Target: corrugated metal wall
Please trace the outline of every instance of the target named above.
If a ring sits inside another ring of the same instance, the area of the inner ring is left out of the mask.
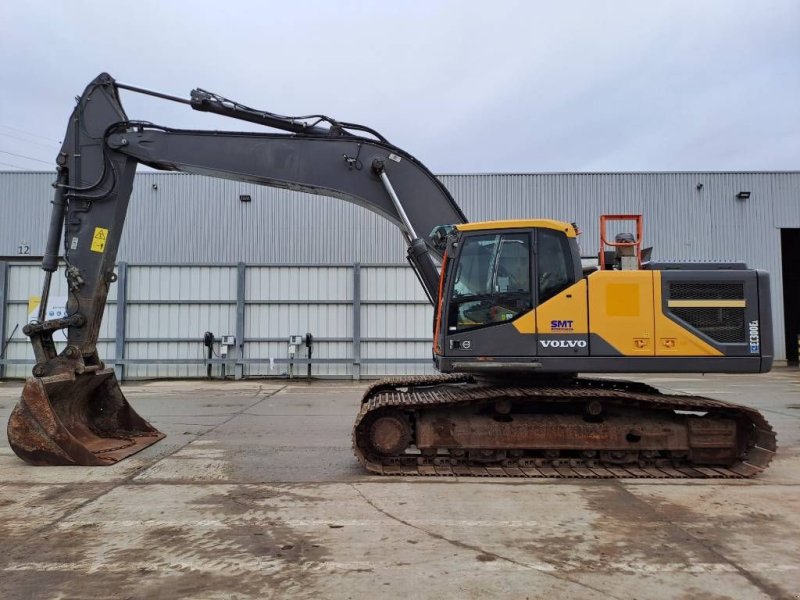
[[[239,276],[243,278],[242,306],[244,343],[241,354],[235,348],[228,357],[241,364],[239,376],[284,376],[288,370],[288,336],[310,333],[314,336],[312,375],[320,377],[363,377],[434,372],[430,364],[431,308],[409,267],[398,265],[180,265],[126,265],[117,285],[112,286],[98,345],[100,356],[109,365],[124,365],[125,379],[201,377],[206,375],[206,350],[201,342],[205,331],[238,337]],[[29,298],[40,294],[42,272],[35,263],[7,263],[7,315],[4,340],[10,338],[5,377],[26,378],[33,361],[32,349],[21,328],[27,322]],[[127,291],[124,303],[125,333],[118,356],[116,339],[118,294],[123,286]],[[63,278],[58,277],[50,294],[55,297],[67,295]],[[306,364],[295,364],[294,374],[305,377]],[[234,364],[228,364],[227,375],[236,375]],[[301,348],[296,358],[306,359],[306,348]],[[213,373],[218,376],[222,367],[215,363]]]
[[[440,176],[471,220],[538,216],[574,221],[585,231],[580,240],[584,254],[597,253],[597,219],[601,213],[644,213],[646,244],[655,246],[654,257],[659,260],[741,260],[771,273],[777,357],[784,358],[780,241],[780,227],[800,228],[800,172],[760,173],[697,173],[510,174],[448,175]],[[321,265],[352,263],[403,263],[405,246],[397,229],[379,216],[343,201],[199,176],[170,173],[143,172],[137,177],[119,259],[133,263],[299,263]],[[363,357],[428,356],[428,344],[411,340],[430,336],[426,306],[400,303],[389,310],[380,300],[422,299],[418,284],[408,269],[396,268],[373,273],[363,268],[363,336],[384,339],[400,337],[407,342],[364,342]],[[1,172],[0,181],[0,256],[15,256],[23,241],[29,245],[34,256],[42,253],[52,191],[50,173]],[[305,319],[319,328],[321,336],[335,341],[347,323],[336,304],[311,304],[292,307],[281,305],[279,317],[264,316],[273,306],[249,305],[247,324],[276,319],[247,334],[257,338],[278,338]],[[252,273],[260,288],[248,288],[248,298],[281,288],[289,300],[315,299],[321,288],[305,289],[303,281],[315,276],[297,269],[293,276]],[[335,286],[325,292],[326,300],[341,300],[340,277],[334,268],[322,285]],[[249,347],[252,356],[275,352],[280,342],[258,341]],[[131,267],[131,296],[151,294],[152,281],[136,284]],[[330,357],[343,356],[344,342],[330,341],[324,350]],[[197,305],[197,318],[211,322],[220,317]],[[330,373],[348,374],[344,365],[329,365]],[[144,341],[140,348],[130,347],[131,354],[151,352]],[[180,338],[181,325],[172,324],[166,329]],[[738,191],[751,191],[749,200],[736,200]],[[364,364],[361,372],[372,373],[380,366]],[[253,202],[240,203],[239,194],[251,194]],[[249,365],[251,373],[263,372],[265,365]],[[276,283],[263,278],[278,276]]]
[[[249,340],[244,349],[245,358],[254,359],[285,358],[287,354],[287,340],[290,335],[303,335],[310,331],[315,338],[313,358],[324,359],[346,359],[352,356],[353,308],[353,281],[352,268],[335,266],[331,267],[288,266],[274,267],[260,266],[245,269],[246,300],[245,315],[245,339]],[[245,376],[273,375],[285,371],[285,364],[254,363],[245,366]],[[321,376],[353,375],[351,364],[322,364],[312,370]]]
[[[210,331],[218,335],[235,335],[236,291],[236,268],[232,266],[209,267],[205,266],[182,267],[166,266],[132,265],[127,270],[127,293],[125,358],[133,360],[182,358],[198,360],[204,358],[205,350],[200,341],[205,331]],[[204,365],[146,364],[131,364],[126,366],[125,376],[129,378],[194,377],[205,373]],[[103,357],[109,363],[113,362],[114,350]]]
[[[406,265],[390,266],[364,266],[361,270],[361,357],[366,361],[360,370],[367,376],[379,376],[385,374],[421,374],[434,372],[430,363],[416,364],[412,363],[385,365],[368,361],[385,359],[414,360],[431,358],[432,323],[432,309],[413,271]]]
[[[745,233],[759,240],[779,238],[776,227],[800,227],[800,172],[775,173],[663,173],[442,175],[442,179],[470,220],[530,217],[548,217],[577,222],[584,231],[582,243],[586,251],[595,252],[597,218],[601,213],[642,212],[645,216],[647,241],[656,247],[658,257],[745,259],[758,268],[766,268],[775,252],[741,238]],[[315,263],[404,263],[404,245],[398,230],[384,219],[364,209],[339,200],[218,179],[173,173],[142,172],[136,178],[119,259],[133,263]],[[53,173],[0,172],[0,256],[15,256],[22,240],[30,244],[32,255],[42,255],[50,207]],[[735,200],[736,193],[743,190],[753,192],[748,201]],[[241,204],[239,194],[250,194],[254,201]]]

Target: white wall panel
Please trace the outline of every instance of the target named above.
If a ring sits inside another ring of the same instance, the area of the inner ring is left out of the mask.
[[[413,375],[432,374],[436,372],[431,358],[431,342],[403,342],[390,341],[386,342],[362,342],[362,359],[424,359],[422,363],[365,363],[362,367],[362,375],[366,377],[378,377],[386,375]]]
[[[330,267],[326,266],[314,267],[260,267],[252,266],[246,268],[246,299],[251,300],[335,300],[348,301],[352,299],[352,267]]]
[[[274,304],[270,305],[250,305],[245,308],[245,339],[252,338],[277,337],[287,341],[290,334],[304,335],[310,331],[314,337],[350,337],[352,330],[352,308],[348,305],[309,305]]]
[[[365,266],[361,268],[362,301],[376,300],[381,301],[418,301],[429,302],[414,272],[406,264],[401,265]]]
[[[126,359],[205,359],[205,349],[200,343],[192,344],[169,342],[148,342],[144,343],[128,342],[126,346]],[[154,364],[128,364],[125,369],[126,378],[133,379],[204,377],[206,373],[206,365],[184,364]]]
[[[127,308],[126,338],[192,338],[199,346],[205,331],[211,331],[217,335],[233,335],[235,331],[235,305],[199,304],[131,304]],[[195,342],[185,342],[191,344]]]
[[[366,338],[431,338],[432,328],[432,308],[428,305],[406,305],[382,304],[380,305],[362,305],[362,336]]]
[[[178,266],[163,266],[131,265],[128,270],[128,301],[143,300],[236,300],[236,269],[232,267],[207,267],[186,265]]]

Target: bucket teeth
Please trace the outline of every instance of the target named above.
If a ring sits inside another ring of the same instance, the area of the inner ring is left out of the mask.
[[[101,466],[115,463],[159,441],[165,436],[137,414],[126,400],[112,369],[77,375],[70,370],[48,377],[27,379],[22,395],[8,422],[8,437],[11,447],[18,456],[30,464],[47,466],[64,465]]]

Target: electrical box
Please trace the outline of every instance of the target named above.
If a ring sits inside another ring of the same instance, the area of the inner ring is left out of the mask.
[[[220,339],[220,353],[224,358],[228,354],[230,347],[235,346],[235,336],[227,335],[223,335]]]
[[[294,358],[298,351],[300,346],[304,344],[304,336],[300,335],[290,335],[288,342],[288,353],[290,358]]]

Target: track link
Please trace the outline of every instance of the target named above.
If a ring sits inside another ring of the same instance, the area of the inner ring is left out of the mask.
[[[767,468],[777,448],[775,432],[760,412],[751,408],[701,396],[663,394],[653,387],[642,383],[616,380],[581,378],[559,382],[513,386],[479,383],[471,375],[454,374],[416,377],[389,378],[374,383],[366,390],[353,430],[353,446],[356,457],[369,472],[384,475],[562,478],[709,478],[732,479],[752,477]],[[607,406],[655,412],[714,412],[736,420],[748,437],[747,446],[734,463],[726,466],[702,466],[668,458],[641,459],[632,464],[614,464],[597,459],[529,457],[506,458],[491,464],[445,455],[401,454],[386,456],[374,451],[366,426],[383,415],[402,413],[412,418],[429,410],[451,407],[461,407],[504,400],[526,401],[565,406],[597,400]]]

